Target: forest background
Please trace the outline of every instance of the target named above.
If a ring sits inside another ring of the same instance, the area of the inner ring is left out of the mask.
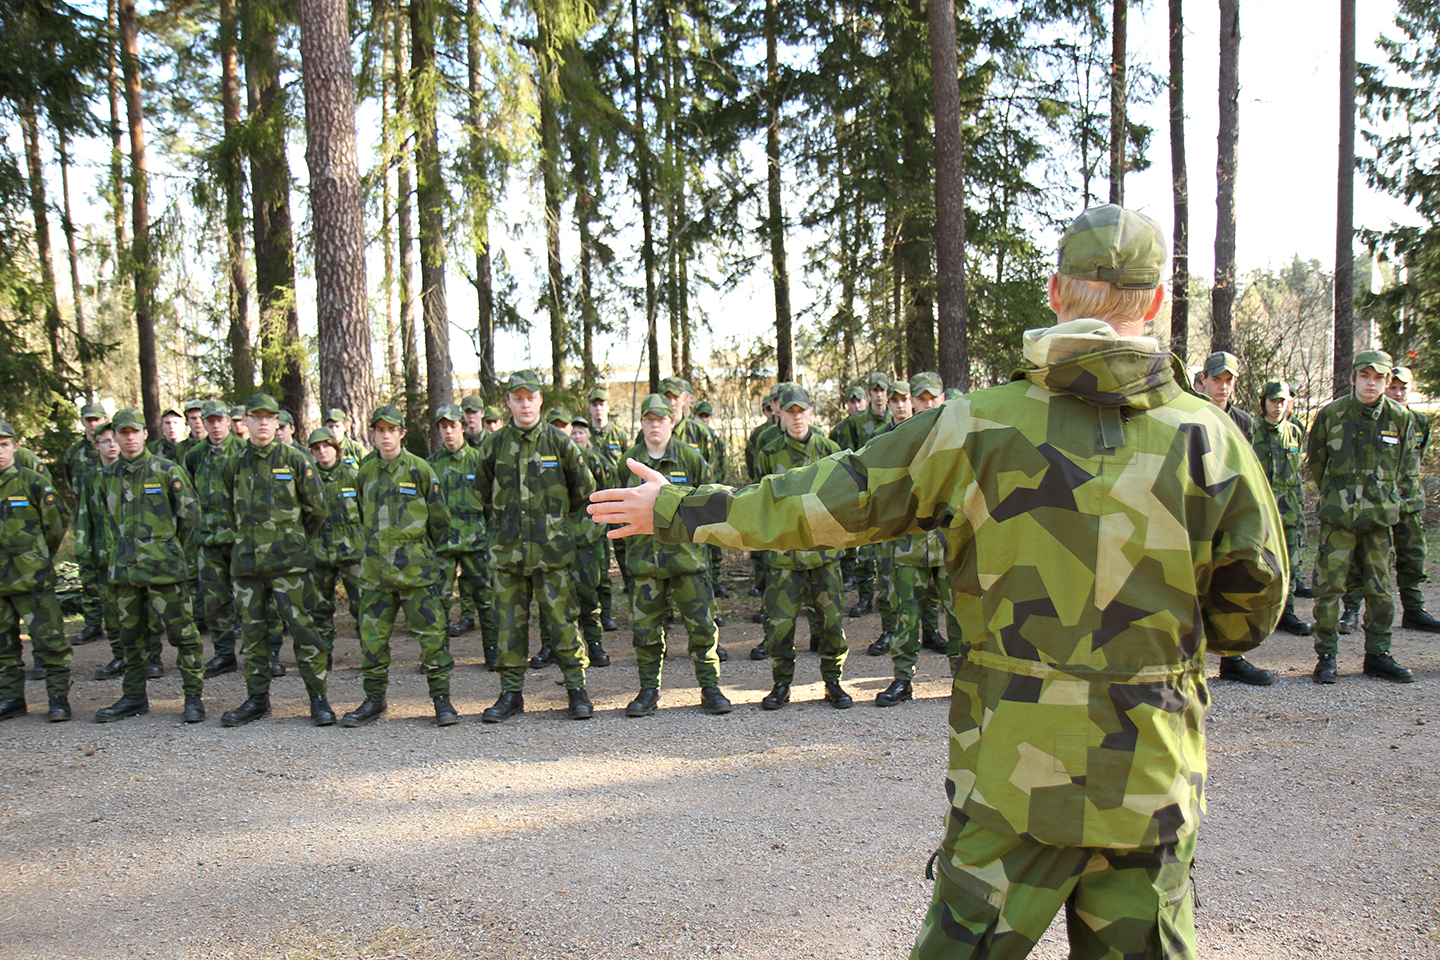
[[[776,379],[803,378],[837,416],[840,390],[874,368],[899,376],[936,369],[962,390],[1005,380],[1017,362],[1021,331],[1048,322],[1043,291],[1060,228],[1085,205],[1108,200],[1147,210],[1175,238],[1175,291],[1155,329],[1193,366],[1213,348],[1241,354],[1246,391],[1273,377],[1291,380],[1308,410],[1331,398],[1354,349],[1379,344],[1410,361],[1433,392],[1440,366],[1429,347],[1437,319],[1437,10],[1419,0],[1369,5],[1356,26],[1353,0],[1316,5],[1298,25],[1288,4],[1246,3],[1247,42],[1238,0],[1213,5],[1027,0],[993,2],[828,0],[526,0],[499,4],[434,0],[107,0],[9,0],[0,12],[0,407],[50,460],[75,437],[77,401],[144,407],[148,420],[194,396],[242,400],[257,388],[275,393],[306,429],[331,406],[362,417],[379,401],[402,405],[416,450],[432,445],[433,410],[473,391],[494,402],[508,370],[539,366],[557,404],[605,382],[621,415],[665,373],[682,373],[712,400],[736,451],[757,398]],[[1344,196],[1359,180],[1359,230]]]

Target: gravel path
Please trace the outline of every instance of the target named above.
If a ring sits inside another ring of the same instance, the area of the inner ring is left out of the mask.
[[[274,683],[275,717],[237,730],[220,729],[218,715],[243,700],[243,681],[232,674],[207,684],[208,722],[189,729],[177,722],[182,700],[175,671],[152,684],[152,714],[102,727],[87,720],[118,695],[118,681],[75,683],[76,722],[51,726],[33,713],[44,687],[29,682],[32,716],[0,724],[1,958],[621,958],[758,957],[903,958],[930,896],[923,864],[940,837],[949,677],[944,658],[922,651],[915,703],[880,711],[869,702],[890,681],[889,660],[864,655],[879,626],[875,616],[846,621],[852,651],[846,679],[858,705],[843,713],[823,705],[815,655],[801,654],[794,704],[775,714],[757,709],[770,684],[768,663],[747,660],[760,630],[748,622],[757,600],[729,600],[722,685],[738,709],[724,718],[701,715],[688,660],[667,660],[665,702],[656,717],[630,721],[622,713],[637,684],[626,632],[606,634],[614,665],[590,674],[596,720],[568,722],[557,667],[528,674],[526,715],[501,725],[481,725],[477,714],[497,696],[498,680],[481,668],[478,634],[457,641],[453,700],[466,722],[436,730],[408,636],[397,644],[389,718],[363,729],[312,729],[296,672]],[[1394,653],[1420,680],[1401,687],[1359,676],[1360,637],[1342,638],[1342,682],[1326,689],[1310,683],[1311,642],[1278,634],[1250,659],[1282,674],[1275,688],[1212,684],[1210,808],[1195,867],[1201,953],[1223,958],[1440,957],[1438,706],[1440,702],[1440,641],[1397,628]],[[354,632],[343,628],[330,697],[338,711],[362,700]],[[77,677],[109,658],[105,643],[77,648]],[[1064,931],[1055,926],[1034,956],[1065,957]]]

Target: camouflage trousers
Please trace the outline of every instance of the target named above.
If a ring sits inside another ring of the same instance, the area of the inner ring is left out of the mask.
[[[171,584],[140,586],[115,584],[121,641],[126,664],[122,682],[122,695],[142,698],[146,693],[146,663],[155,645],[152,640],[162,632],[177,651],[177,667],[181,675],[185,696],[200,696],[203,690],[202,645],[195,623],[188,582]]]
[[[1300,521],[1292,524],[1290,516],[1282,516],[1284,533],[1290,564],[1291,576],[1284,609],[1285,614],[1294,615],[1295,591],[1301,577],[1298,560],[1303,540],[1304,527],[1302,518],[1296,518]]]
[[[444,571],[444,581],[437,590],[448,627],[452,600],[459,584],[459,616],[475,618],[481,629],[483,645],[495,644],[495,623],[489,553],[488,549],[474,552],[442,556],[438,560]]]
[[[719,681],[718,632],[714,620],[714,599],[709,579],[703,572],[663,578],[637,578],[630,600],[630,620],[641,688],[660,688],[667,643],[665,620],[673,605],[688,633],[688,652],[694,667],[698,687],[717,686]]]
[[[1392,547],[1391,528],[1383,527],[1360,531],[1322,524],[1315,567],[1314,648],[1318,656],[1338,654],[1338,624],[1342,596],[1352,563],[1360,564],[1365,604],[1363,623],[1365,634],[1365,653],[1384,654],[1390,651],[1394,604],[1390,589],[1392,574],[1391,557]]]
[[[314,627],[321,641],[329,662],[333,653],[336,634],[335,617],[338,610],[337,598],[337,585],[343,583],[350,611],[358,625],[358,617],[360,589],[354,564],[339,567],[318,563],[313,570],[313,581],[316,595],[313,616]]]
[[[626,552],[626,545],[624,540],[613,540],[605,539],[613,551],[615,562],[621,573],[625,594],[631,593],[633,588],[633,577],[629,571],[625,560]]]
[[[764,599],[766,647],[772,659],[772,677],[775,683],[792,683],[794,679],[796,650],[794,642],[796,620],[803,605],[808,603],[821,622],[818,642],[822,680],[841,681],[848,648],[842,624],[840,605],[843,601],[842,582],[838,560],[810,569],[796,570],[771,567],[768,573]]]
[[[327,651],[315,625],[316,589],[311,571],[272,577],[234,577],[236,607],[240,613],[240,650],[245,672],[247,692],[250,696],[268,695],[271,682],[270,664],[275,651],[272,646],[272,633],[277,633],[281,620],[290,628],[297,666],[309,696],[313,698],[327,695]]]
[[[585,671],[589,664],[588,654],[577,629],[575,588],[571,571],[567,568],[526,571],[518,567],[501,567],[494,570],[495,595],[498,623],[498,665],[502,691],[522,692],[529,651],[529,612],[532,601],[538,605],[541,620],[549,624],[550,643],[568,690],[585,686]]]
[[[876,561],[878,545],[868,544],[854,549],[855,556],[853,566],[858,600],[862,604],[868,601],[873,605],[875,598]]]
[[[84,627],[100,627],[104,625],[102,602],[99,586],[102,575],[101,569],[89,562],[78,564],[78,573],[82,589],[80,599]]]
[[[448,626],[444,609],[432,585],[404,590],[362,588],[359,625],[364,693],[367,699],[378,699],[386,696],[391,662],[391,638],[397,614],[403,610],[407,624],[418,644],[421,667],[427,678],[428,693],[431,698],[449,695],[454,659],[449,647]]]
[[[588,545],[576,543],[576,562],[572,570],[574,579],[579,628],[582,639],[587,645],[603,641],[601,622],[602,607],[599,592],[599,585],[602,578],[604,549],[603,541]]]
[[[214,655],[225,657],[234,656],[236,635],[235,625],[234,586],[231,575],[231,562],[232,544],[201,545],[198,566],[204,619],[210,631]]]
[[[1196,955],[1190,875],[1197,835],[1193,833],[1175,844],[1155,848],[1123,850],[1054,846],[991,832],[953,808],[947,818],[946,839],[936,858],[935,891],[910,960],[1013,960],[1027,956],[1061,908],[1065,909],[1071,960],[1140,960],[1192,960]]]
[[[768,568],[767,551],[752,551],[751,553],[754,587],[763,593],[766,588]]]
[[[123,659],[124,655],[123,646],[120,641],[119,619],[114,586],[108,575],[108,568],[101,567],[96,570],[96,593],[103,626],[110,644],[113,659]]]
[[[613,594],[610,578],[612,543],[607,537],[602,537],[599,543],[601,552],[600,565],[600,574],[597,586],[597,595],[599,600],[601,617],[612,617],[613,609]]]
[[[24,673],[20,633],[22,628],[30,638],[34,662],[47,670],[46,691],[49,699],[68,696],[73,648],[64,633],[63,616],[53,589],[0,596],[0,699],[15,699],[24,697]]]
[[[897,628],[895,607],[891,583],[894,567],[893,552],[889,544],[872,544],[875,575],[873,589],[873,601],[881,620],[882,633],[894,634]]]
[[[712,595],[719,586],[723,563],[723,551],[718,545],[705,545],[705,552]]]
[[[1426,549],[1420,515],[1416,513],[1402,513],[1398,523],[1392,528],[1394,573],[1400,596],[1402,609],[1406,611],[1421,611],[1427,608],[1422,586],[1429,581],[1425,569]],[[1344,599],[1344,609],[1358,609],[1363,595],[1363,572],[1358,561],[1353,561],[1347,578]]]
[[[891,645],[891,653],[895,679],[912,681],[922,638],[922,630],[938,630],[938,612],[941,596],[941,583],[945,580],[943,568],[912,566],[897,563],[893,565],[890,582],[890,596],[895,615],[895,629]]]

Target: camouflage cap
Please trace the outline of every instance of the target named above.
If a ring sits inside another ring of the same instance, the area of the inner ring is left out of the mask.
[[[1165,236],[1162,226],[1150,217],[1114,204],[1105,204],[1088,209],[1068,227],[1060,244],[1057,262],[1057,273],[1079,279],[1105,282],[1124,289],[1154,289],[1161,283],[1168,258]]]
[[[608,392],[606,389],[597,387],[590,392],[587,398],[587,403],[600,402],[608,402]]]
[[[1240,366],[1238,358],[1234,354],[1224,351],[1217,351],[1207,357],[1202,367],[1202,374],[1208,377],[1215,377],[1225,372],[1229,372],[1234,376],[1238,376],[1240,372]]]
[[[186,402],[184,406],[184,412],[187,414],[192,411],[201,411],[205,403],[203,399],[195,398]]]
[[[335,422],[346,423],[348,419],[346,412],[342,409],[338,408],[332,408],[324,412],[322,419],[323,423]]]
[[[660,382],[660,393],[677,397],[687,392],[682,385],[682,381],[676,377],[667,377]]]
[[[108,419],[104,419],[97,423],[94,428],[94,434],[97,438],[103,433],[109,431],[113,432],[114,428],[112,421]]]
[[[291,413],[286,410],[279,411],[277,416],[279,424],[283,426],[295,426],[295,422]]]
[[[377,423],[383,422],[395,426],[404,427],[404,415],[396,405],[382,405],[375,410],[369,421],[371,428]]]
[[[1399,365],[1395,365],[1392,372],[1393,379],[1407,386],[1413,383],[1413,373],[1407,366]]]
[[[485,406],[482,416],[483,421],[498,421],[503,419],[503,413],[499,407],[494,405]]]
[[[889,383],[887,391],[887,397],[900,396],[904,396],[908,397],[912,394],[909,382],[902,380],[896,380]]]
[[[311,432],[307,440],[307,446],[312,447],[321,444],[328,444],[334,447],[338,452],[341,448],[341,444],[330,429],[322,427],[316,429]]]
[[[230,414],[230,408],[224,401],[216,400],[211,400],[205,402],[202,408],[202,418],[218,417],[229,418]]]
[[[671,402],[662,394],[651,393],[642,400],[640,412],[642,418],[648,415],[656,415],[668,418],[673,414]]]
[[[1265,383],[1261,391],[1261,400],[1266,400],[1282,398],[1293,398],[1293,392],[1289,384],[1284,381],[1270,381]]]
[[[793,406],[798,406],[805,410],[813,409],[813,403],[809,394],[804,387],[796,383],[786,384],[780,394],[779,399],[782,411],[787,410]]]
[[[17,435],[13,427],[8,421],[0,420],[0,437],[4,437],[15,438]]]
[[[140,410],[133,408],[126,408],[116,412],[112,418],[111,423],[117,432],[124,429],[146,429],[146,425]]]
[[[261,413],[266,412],[278,415],[281,409],[278,403],[273,396],[262,393],[255,393],[250,397],[245,406],[245,413]]]
[[[173,416],[179,418],[184,417],[181,411],[172,406],[163,409],[161,414],[162,418],[168,416]]]
[[[534,391],[542,391],[542,385],[538,375],[534,370],[526,369],[513,372],[508,379],[506,385],[507,392],[512,392],[521,389],[528,389]]]
[[[458,405],[451,404],[441,406],[436,410],[435,419],[437,423],[443,421],[451,421],[459,423],[463,423],[464,419],[464,410]]]
[[[702,400],[695,405],[694,411],[697,416],[713,415],[713,404],[707,400]]]
[[[867,382],[867,389],[888,389],[890,381],[887,375],[881,371],[871,372]]]
[[[944,393],[943,381],[938,373],[930,372],[923,372],[915,375],[910,382],[911,388],[915,396],[927,393],[935,397],[942,397]]]
[[[1373,367],[1377,373],[1386,374],[1391,373],[1394,368],[1394,361],[1390,354],[1382,350],[1365,350],[1355,355],[1353,363],[1353,370],[1359,370],[1367,367]]]
[[[957,399],[963,395],[961,391],[958,388],[952,387],[946,389],[944,393],[945,400],[950,400]]]
[[[866,392],[864,387],[857,385],[852,387],[844,394],[844,401],[847,402],[858,400],[862,401],[866,399]]]
[[[571,419],[571,426],[582,426],[588,430],[590,429],[590,424],[587,416],[579,414],[574,414]]]
[[[82,419],[101,418],[105,418],[107,414],[103,405],[96,403],[87,403],[82,408],[80,414]]]
[[[683,377],[677,375],[672,378],[676,385],[680,387],[684,393],[689,394],[693,393],[692,385],[689,380]]]
[[[548,413],[546,418],[547,422],[569,424],[571,420],[571,416],[569,411],[563,407],[553,407]]]
[[[242,405],[235,405],[230,408],[230,418],[233,420],[242,420],[245,415],[245,407]]]
[[[467,395],[460,401],[460,406],[463,412],[480,412],[484,407],[482,399],[476,395]]]

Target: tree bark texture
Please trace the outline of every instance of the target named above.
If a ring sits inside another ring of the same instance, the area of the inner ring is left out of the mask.
[[[1356,67],[1355,0],[1340,0],[1339,133],[1337,174],[1337,214],[1334,286],[1334,335],[1333,386],[1336,397],[1350,389],[1354,350],[1354,329],[1353,206],[1354,200]]]
[[[148,199],[148,166],[145,142],[135,0],[118,0],[117,17],[131,153],[132,229],[133,238],[131,256],[143,416],[146,422],[157,435],[161,413],[156,339],[153,318],[153,307],[157,273],[149,238]]]
[[[633,75],[635,160],[642,219],[642,263],[645,274],[649,392],[659,392],[660,373],[657,319],[658,306],[655,284],[655,258],[652,203],[651,164],[645,123],[640,24],[637,0],[630,1],[632,31],[631,46]]]
[[[1215,278],[1212,290],[1212,351],[1231,350],[1233,343],[1233,310],[1236,283],[1235,264],[1236,224],[1235,193],[1238,158],[1239,113],[1239,0],[1220,0],[1219,130],[1217,140],[1217,213],[1215,247]]]
[[[224,138],[220,158],[221,176],[224,191],[229,293],[227,342],[230,350],[231,397],[239,402],[255,391],[255,359],[253,351],[249,311],[250,284],[245,253],[244,208],[244,177],[241,146],[238,141],[241,123],[239,66],[237,49],[239,29],[234,0],[220,0],[220,48],[222,71],[221,89]]]
[[[959,91],[954,0],[929,0],[927,7],[935,120],[935,201],[938,370],[945,384],[967,392],[969,388],[965,254],[965,224],[963,134]]]
[[[1109,203],[1124,206],[1124,177],[1126,170],[1127,104],[1126,56],[1127,38],[1127,0],[1112,0],[1112,52],[1110,78],[1111,95],[1110,104],[1110,182]]]
[[[431,450],[439,446],[433,425],[436,410],[453,402],[453,370],[449,346],[449,325],[445,283],[444,186],[442,178],[437,119],[440,76],[435,53],[436,0],[411,0],[409,8],[411,32],[411,105],[415,126],[416,191],[421,261],[421,297],[425,343],[428,410],[426,422],[431,425]]]
[[[68,138],[63,131],[57,131],[57,149],[60,168],[63,209],[62,229],[66,237],[76,334],[81,362],[81,378],[83,391],[87,397],[91,396],[94,383],[92,364],[88,358],[90,346],[81,288],[76,235],[69,189],[69,159]]]
[[[28,174],[28,191],[35,231],[35,244],[37,257],[41,271],[41,292],[44,302],[44,326],[51,359],[51,369],[60,375],[65,368],[60,339],[62,325],[58,307],[57,292],[48,213],[48,204],[40,146],[40,136],[37,113],[33,101],[24,99],[20,106],[24,147]]]
[[[110,116],[111,151],[110,162],[110,181],[112,218],[115,243],[114,260],[118,270],[125,254],[125,188],[123,162],[124,156],[122,139],[123,129],[120,117],[121,91],[121,78],[117,0],[107,0],[107,26],[113,39],[108,45],[107,88]]]
[[[475,285],[477,296],[477,347],[481,394],[489,397],[496,389],[494,346],[494,299],[488,225],[488,210],[481,206],[475,212],[476,221],[473,232],[475,247]],[[469,144],[471,154],[477,164],[484,153],[482,103],[482,85],[481,14],[479,0],[467,0],[467,45],[469,112]],[[586,363],[593,365],[592,354],[587,340]],[[593,383],[593,377],[587,376],[586,385]]]
[[[405,415],[407,423],[408,445],[414,453],[428,452],[428,424],[425,413],[417,343],[415,300],[413,284],[414,263],[413,198],[409,140],[411,133],[411,88],[409,80],[409,21],[397,9],[392,19],[393,66],[394,70],[396,130],[392,142],[397,170],[396,216],[399,254],[397,294],[399,300],[401,353],[404,370]]]
[[[539,161],[543,192],[543,213],[546,235],[547,277],[548,283],[545,300],[549,315],[552,384],[558,389],[566,388],[564,270],[560,246],[560,205],[561,199],[560,152],[558,66],[550,48],[551,36],[545,25],[546,14],[537,8],[537,22],[541,24],[535,55],[540,127],[540,152]]]
[[[1171,349],[1184,361],[1188,353],[1188,181],[1184,135],[1183,34],[1183,0],[1169,0],[1169,119],[1173,204],[1172,263]]]
[[[766,0],[765,28],[767,53],[767,138],[766,142],[768,211],[766,230],[771,254],[775,309],[777,376],[780,382],[793,380],[793,333],[785,239],[780,152],[780,117],[782,104],[778,78],[778,21],[777,0]]]
[[[375,405],[375,395],[361,194],[357,160],[354,84],[350,51],[348,6],[345,0],[298,0],[307,135],[306,158],[309,170],[316,278],[317,341],[320,409],[345,409],[355,421],[369,417]]]

